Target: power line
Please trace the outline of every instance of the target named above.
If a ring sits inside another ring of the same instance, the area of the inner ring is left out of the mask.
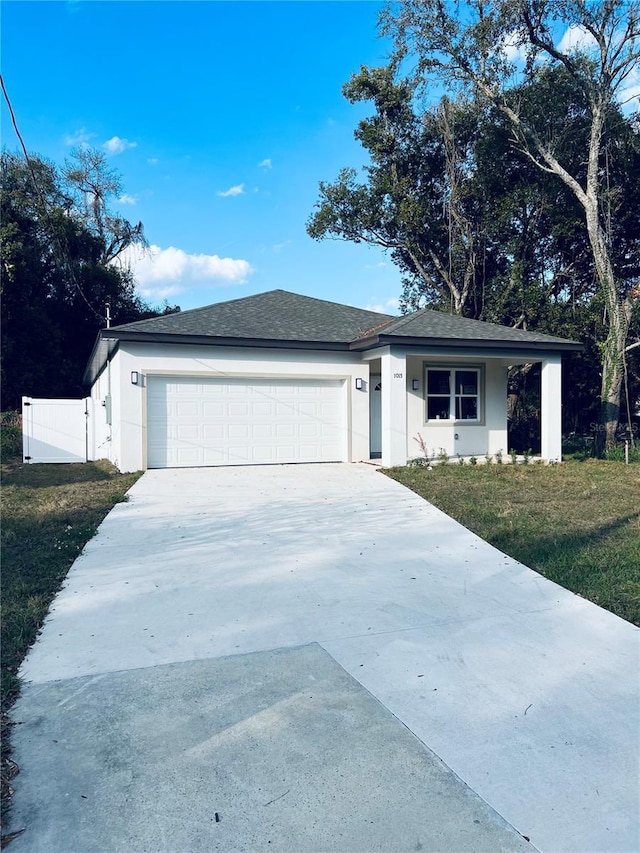
[[[44,195],[41,190],[23,138],[18,127],[16,118],[5,84],[3,77],[0,73],[0,83],[9,111],[14,129],[21,146],[31,177],[36,193],[38,197],[53,240],[54,246],[60,253],[58,260],[61,266],[66,269],[76,289],[88,307],[96,317],[102,320],[102,316],[91,304],[80,286],[75,275],[72,264],[61,242],[58,234],[51,220]]]

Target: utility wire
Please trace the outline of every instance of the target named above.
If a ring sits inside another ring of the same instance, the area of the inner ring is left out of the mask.
[[[62,268],[66,269],[77,291],[93,314],[101,320],[102,316],[91,304],[82,289],[77,279],[68,255],[51,220],[44,195],[41,190],[23,138],[20,132],[15,115],[5,84],[3,77],[0,73],[0,83],[9,111],[14,129],[21,146],[31,177],[37,195],[39,200],[53,240],[54,247],[58,249],[58,260]]]

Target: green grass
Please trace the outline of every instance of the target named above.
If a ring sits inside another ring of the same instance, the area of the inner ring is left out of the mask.
[[[21,662],[37,634],[53,597],[59,588],[73,562],[111,508],[125,498],[125,494],[140,474],[120,474],[106,461],[82,464],[24,465],[16,462],[3,464],[1,505],[2,513],[2,647],[1,652],[3,704],[12,701],[17,687],[16,673]]]
[[[568,589],[640,626],[640,465],[590,459],[581,462],[571,461],[555,466],[533,465],[434,466],[431,471],[421,468],[393,468],[384,472],[419,494],[502,551]]]
[[[120,474],[106,461],[81,464],[23,465],[15,459],[2,463],[1,511],[2,589],[1,671],[3,744],[2,749],[2,787],[3,809],[10,793],[9,724],[6,712],[19,693],[18,669],[26,653],[38,634],[51,602],[72,564],[105,516],[115,504],[126,499],[125,494],[141,474]]]

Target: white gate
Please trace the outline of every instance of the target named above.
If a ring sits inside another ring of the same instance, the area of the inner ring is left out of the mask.
[[[23,462],[28,463],[59,463],[86,462],[88,458],[88,433],[87,429],[89,398],[77,400],[63,399],[46,399],[22,397]]]

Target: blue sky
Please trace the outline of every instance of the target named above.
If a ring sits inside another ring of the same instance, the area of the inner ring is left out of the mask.
[[[196,2],[17,2],[6,0],[2,6],[3,77],[28,149],[61,164],[74,145],[86,144],[103,149],[123,178],[124,194],[117,207],[126,218],[144,223],[152,254],[136,264],[141,294],[155,305],[165,299],[186,309],[277,288],[394,313],[401,287],[399,274],[382,252],[365,246],[332,241],[314,242],[306,235],[305,224],[317,199],[319,180],[333,180],[342,166],[362,166],[366,157],[352,136],[358,120],[371,111],[367,106],[348,104],[340,88],[361,65],[383,64],[389,47],[377,35],[376,19],[382,4],[373,2]],[[11,151],[19,146],[2,103],[2,142]]]

